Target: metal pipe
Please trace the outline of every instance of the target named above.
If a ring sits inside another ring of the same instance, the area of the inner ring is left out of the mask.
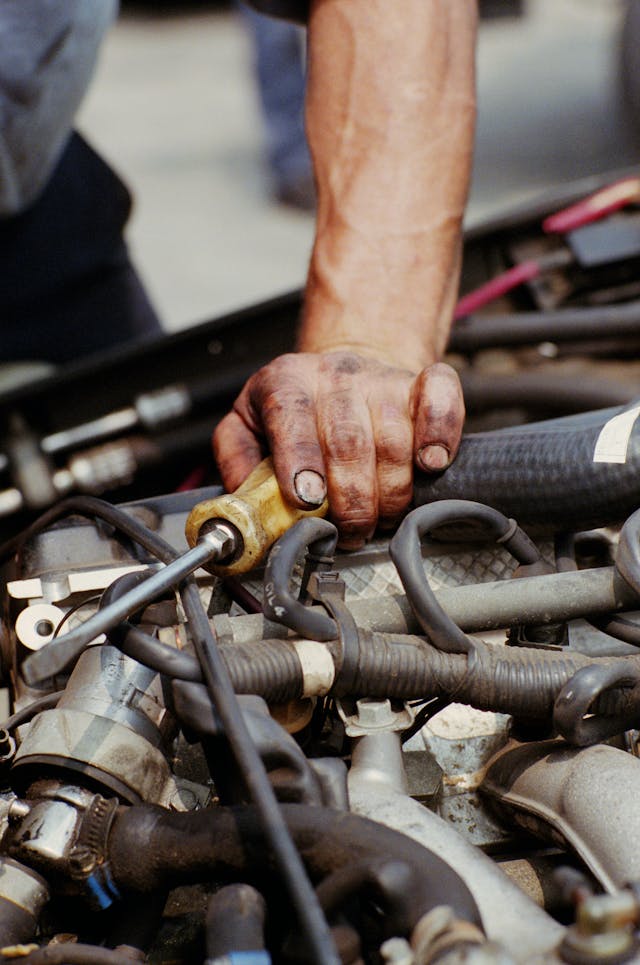
[[[488,856],[465,840],[449,823],[404,793],[398,774],[404,771],[400,743],[396,740],[395,754],[389,739],[398,735],[381,735],[386,739],[380,753],[374,755],[373,748],[379,738],[372,734],[355,743],[349,778],[349,797],[351,810],[401,832],[430,849],[456,869],[476,900],[488,937],[498,940],[512,953],[517,961],[531,963],[537,956],[549,954],[562,938],[564,929],[513,884]],[[376,762],[376,773],[372,773],[372,757]]]
[[[504,628],[514,624],[541,624],[573,619],[589,614],[607,613],[638,608],[638,598],[613,566],[587,570],[452,587],[442,587],[434,590],[436,598],[445,611],[463,631],[473,633]],[[391,595],[384,597],[363,597],[347,601],[356,623],[360,628],[388,633],[421,633],[420,627],[405,597],[401,595]],[[287,635],[286,628],[266,620],[262,615],[230,617],[223,615],[214,617],[213,623],[220,640],[239,643]]]
[[[508,747],[492,763],[481,788],[510,825],[516,824],[557,842],[559,834],[587,866],[605,890],[611,893],[640,878],[640,851],[632,844],[640,835],[640,815],[637,804],[640,793],[640,763],[637,758],[617,748],[601,745],[580,749],[571,748],[561,741],[548,741]]]

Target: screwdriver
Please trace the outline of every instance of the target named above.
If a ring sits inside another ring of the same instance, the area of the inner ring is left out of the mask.
[[[263,460],[236,491],[196,504],[188,516],[185,533],[190,549],[172,562],[158,569],[141,583],[96,613],[78,627],[54,640],[26,659],[22,665],[22,673],[27,683],[31,684],[59,673],[94,639],[179,584],[200,566],[217,575],[235,575],[247,572],[262,561],[275,541],[299,520],[309,516],[325,516],[329,510],[327,501],[317,508],[301,510],[288,504],[281,494],[270,458]]]

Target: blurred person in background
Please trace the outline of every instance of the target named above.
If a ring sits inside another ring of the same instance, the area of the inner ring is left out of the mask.
[[[314,210],[315,198],[312,169],[304,127],[305,73],[304,54],[304,30],[288,21],[265,16],[242,3],[237,3],[251,44],[252,67],[263,120],[266,157],[275,200],[302,210]]]
[[[45,360],[57,363],[70,361],[113,345],[160,332],[160,325],[129,259],[123,233],[131,208],[131,196],[121,180],[78,134],[72,132],[73,118],[89,83],[103,36],[117,13],[118,0],[2,0],[0,14],[0,361]]]

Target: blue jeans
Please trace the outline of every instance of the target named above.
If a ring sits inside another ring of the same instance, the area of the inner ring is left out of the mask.
[[[304,104],[305,82],[302,42],[302,29],[286,21],[273,19],[241,4],[242,13],[249,30],[252,42],[254,69],[265,128],[267,156],[272,173],[279,184],[286,183],[309,174],[311,166],[304,128]]]

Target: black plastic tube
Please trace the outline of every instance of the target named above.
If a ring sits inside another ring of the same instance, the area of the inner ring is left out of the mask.
[[[152,891],[163,887],[209,880],[214,868],[218,880],[263,881],[271,866],[273,857],[263,846],[254,808],[220,808],[205,811],[177,814],[150,807],[132,807],[117,815],[108,843],[109,869],[120,890]],[[353,814],[301,805],[282,805],[282,813],[313,881],[320,881],[330,873],[358,862],[401,862],[411,870],[411,921],[407,923],[410,928],[435,905],[449,904],[458,917],[480,925],[479,912],[467,886],[444,860],[405,836],[378,823]]]
[[[613,664],[584,667],[577,671],[560,692],[554,704],[553,719],[555,731],[574,746],[587,746],[599,743],[624,731],[632,723],[624,713],[603,715],[591,712],[607,691],[623,688],[640,689],[640,664],[620,661]]]
[[[593,657],[574,652],[557,652],[526,648],[491,647],[477,639],[471,664],[466,654],[445,653],[427,644],[421,636],[375,633],[360,630],[358,665],[352,686],[352,695],[408,700],[436,698],[453,699],[484,710],[492,710],[538,720],[550,718],[555,701],[562,688],[581,667],[614,664],[640,666],[640,657]],[[220,649],[237,693],[261,695],[268,703],[281,703],[303,696],[303,672],[293,644],[284,639],[270,639],[248,644],[221,645]],[[640,710],[640,693],[619,691],[607,698],[607,713],[624,714],[626,719]],[[337,646],[334,661],[339,664],[339,655]],[[340,683],[338,674],[334,687],[338,688]]]
[[[310,517],[301,520],[278,540],[271,549],[264,574],[264,613],[267,618],[283,624],[297,632],[300,636],[323,641],[334,639],[337,634],[336,622],[319,608],[311,609],[293,597],[290,586],[295,564],[305,552],[325,560],[332,559],[337,545],[338,532],[335,526],[327,520]]]
[[[11,731],[32,720],[36,715],[45,710],[51,709],[56,706],[64,691],[60,690],[46,695],[37,699],[13,714],[0,725],[0,730]]]
[[[594,308],[581,308],[491,316],[487,315],[469,317],[458,321],[451,330],[449,350],[466,354],[472,354],[482,349],[499,346],[509,347],[535,344],[548,341],[556,343],[599,340],[640,335],[640,300],[628,303]]]
[[[601,431],[610,418],[627,410],[628,406],[501,430],[471,434],[463,437],[457,458],[447,472],[433,476],[416,472],[414,484],[414,503],[421,505],[445,499],[468,499],[485,502],[509,516],[517,518],[520,524],[555,530],[582,529],[609,524],[624,519],[637,508],[640,502],[640,428],[636,422],[630,434],[624,463],[594,462],[595,446]]]
[[[474,643],[443,610],[428,583],[421,554],[421,539],[444,525],[471,524],[481,528],[482,536],[504,544],[520,564],[531,564],[540,561],[540,554],[536,546],[515,522],[489,506],[465,500],[449,500],[415,509],[404,519],[389,545],[389,553],[397,569],[408,599],[419,623],[431,643],[439,649],[449,653],[473,653]]]
[[[544,371],[520,371],[510,374],[478,372],[471,369],[462,371],[460,375],[467,412],[473,414],[489,411],[493,409],[516,408],[536,412],[539,416],[575,413],[626,404],[638,394],[638,386],[633,387],[618,380],[587,377],[584,372],[575,373]]]

